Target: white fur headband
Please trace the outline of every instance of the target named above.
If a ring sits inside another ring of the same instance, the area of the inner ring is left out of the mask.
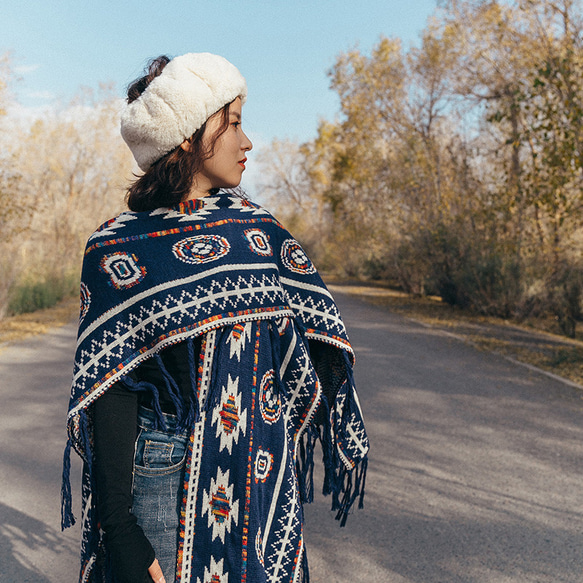
[[[244,78],[235,66],[222,57],[208,53],[190,53],[172,59],[164,68],[161,74],[153,80],[139,98],[126,106],[121,116],[121,135],[130,149],[139,167],[145,172],[157,160],[189,138],[215,113],[239,96],[245,102],[247,94],[247,86]]]

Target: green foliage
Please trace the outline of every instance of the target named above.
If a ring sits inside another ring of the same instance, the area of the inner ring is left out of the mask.
[[[400,280],[402,288],[410,293],[439,296],[445,303],[482,314],[508,317],[512,315],[517,299],[520,295],[520,275],[517,263],[511,260],[508,255],[495,240],[482,239],[478,241],[475,234],[470,237],[454,225],[440,224],[430,230],[420,231],[403,243],[395,254],[395,273],[391,274]]]
[[[554,367],[559,367],[564,364],[579,365],[583,365],[583,358],[580,353],[580,351],[576,348],[569,349],[561,348],[556,351],[554,355],[550,360],[549,364],[550,364]]]
[[[13,315],[32,312],[37,310],[51,307],[55,305],[64,298],[73,296],[78,293],[79,281],[78,274],[74,273],[63,275],[50,275],[42,279],[38,279],[34,276],[30,276],[23,281],[14,285],[9,293],[8,308],[7,312],[9,316]]]
[[[556,322],[558,331],[569,337],[575,337],[576,325],[582,319],[583,279],[583,265],[580,259],[571,258],[570,260],[562,260],[558,266],[551,264],[551,269],[546,264],[538,264],[531,267],[532,274],[530,280],[535,282],[524,296],[522,303],[519,307],[519,317],[553,317]]]

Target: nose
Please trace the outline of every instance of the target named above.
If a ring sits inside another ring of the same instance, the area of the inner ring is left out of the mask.
[[[243,131],[243,139],[241,147],[241,149],[245,151],[249,151],[253,148],[253,144],[252,143],[245,133]]]

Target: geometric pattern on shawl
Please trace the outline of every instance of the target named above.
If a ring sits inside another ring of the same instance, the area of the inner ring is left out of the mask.
[[[125,212],[101,226],[89,239],[85,252],[82,276],[81,313],[68,416],[69,435],[76,450],[83,456],[78,414],[113,384],[145,360],[165,347],[230,323],[286,316],[295,317],[304,328],[307,336],[338,346],[354,358],[345,328],[333,299],[310,261],[292,236],[264,209],[248,201],[221,193],[217,196],[187,201],[172,208],[139,213]],[[273,251],[270,257],[260,254],[244,233],[251,228],[261,232]]]
[[[354,357],[345,328],[336,305],[313,265],[295,239],[264,209],[248,201],[222,193],[218,195],[181,203],[175,207],[140,213],[125,212],[101,226],[89,239],[85,252],[81,282],[81,310],[68,416],[69,444],[85,459],[84,504],[91,500],[91,437],[85,412],[91,403],[142,362],[168,346],[222,328],[267,319],[277,323],[289,317],[305,338],[338,348],[343,357],[335,401],[326,404],[326,414],[318,427],[308,429],[307,459],[298,466],[302,501],[311,501],[309,474],[313,465],[313,445],[318,437],[322,442],[326,471],[324,493],[333,493],[333,507],[344,524],[348,511],[359,494],[362,504],[368,447],[368,442],[352,376]],[[95,530],[91,525],[92,513],[89,507],[84,514],[83,532],[86,562],[94,560]],[[67,454],[65,458],[63,497],[63,526],[72,524]]]

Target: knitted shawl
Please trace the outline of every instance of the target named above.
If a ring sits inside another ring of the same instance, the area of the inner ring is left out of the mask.
[[[196,337],[225,326],[257,320],[292,318],[306,339],[331,345],[342,355],[343,371],[335,401],[321,405],[326,412],[321,426],[306,432],[306,442],[302,449],[302,473],[311,471],[314,441],[318,438],[322,441],[326,466],[325,493],[333,493],[333,506],[343,524],[349,509],[359,496],[362,505],[368,445],[352,375],[354,354],[337,307],[312,263],[296,240],[263,208],[239,197],[222,194],[188,201],[174,207],[145,212],[124,212],[103,225],[89,238],[85,252],[80,291],[81,303],[78,337],[67,423],[68,439],[65,455],[62,495],[62,528],[74,523],[69,482],[70,450],[72,446],[84,460],[84,553],[89,554],[96,535],[91,530],[92,456],[92,433],[88,407],[114,383],[124,380],[130,371],[168,346]],[[302,474],[300,482],[309,483],[310,477]],[[311,501],[310,492],[304,494],[304,501]]]

